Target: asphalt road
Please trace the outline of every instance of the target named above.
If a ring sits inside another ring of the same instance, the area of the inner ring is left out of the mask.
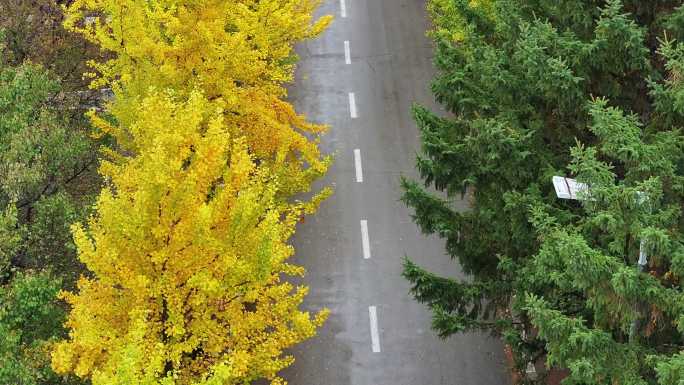
[[[410,106],[416,102],[437,108],[429,92],[429,82],[434,73],[431,62],[432,46],[424,34],[428,27],[424,0],[326,0],[319,14],[333,14],[337,19],[323,36],[297,48],[301,58],[295,83],[290,91],[290,99],[299,111],[314,121],[328,123],[332,128],[322,141],[323,151],[336,154],[336,161],[323,183],[334,187],[335,195],[325,202],[318,213],[301,224],[294,240],[297,253],[295,261],[309,269],[305,281],[311,288],[305,307],[312,309],[329,308],[333,312],[318,336],[298,346],[294,352],[297,362],[282,374],[293,385],[369,385],[508,384],[501,343],[482,335],[459,335],[442,342],[430,329],[430,314],[424,306],[415,302],[408,293],[409,285],[400,275],[402,258],[406,254],[430,270],[459,277],[458,265],[445,256],[442,240],[425,237],[411,221],[410,212],[400,201],[399,177],[403,175],[415,177],[414,157],[420,146],[417,128],[410,116]],[[349,42],[349,56],[345,54],[345,41]]]

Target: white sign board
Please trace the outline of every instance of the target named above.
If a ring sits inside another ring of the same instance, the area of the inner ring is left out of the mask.
[[[577,195],[581,192],[587,192],[588,188],[587,184],[578,182],[574,179],[567,178],[558,176],[553,176],[553,184],[558,198],[565,199],[572,199],[574,200],[579,199]]]

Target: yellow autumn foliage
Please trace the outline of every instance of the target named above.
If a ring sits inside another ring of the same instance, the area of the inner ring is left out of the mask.
[[[82,377],[90,377],[94,385],[177,384],[217,385],[246,384],[257,378],[270,378],[273,384],[282,384],[276,373],[293,361],[283,350],[313,335],[326,317],[326,310],[313,316],[298,309],[307,291],[306,287],[296,287],[282,278],[302,274],[304,269],[287,263],[294,249],[287,243],[301,214],[313,212],[319,202],[287,203],[277,197],[280,186],[276,162],[268,166],[256,164],[243,138],[232,136],[221,105],[206,98],[201,91],[191,92],[186,99],[170,92],[150,93],[131,114],[136,121],[127,128],[136,155],[103,161],[101,172],[110,182],[98,198],[96,215],[90,219],[88,226],[74,225],[73,231],[80,258],[93,274],[78,281],[78,293],[61,293],[72,309],[68,318],[69,338],[59,343],[53,353],[53,368],[60,373],[73,372]]]
[[[426,4],[427,9],[430,14],[433,21],[432,29],[428,33],[433,39],[442,40],[448,42],[457,44],[471,38],[472,30],[468,25],[469,21],[465,19],[465,15],[495,24],[496,10],[496,1],[492,0],[469,0],[466,2],[455,2],[452,0],[431,0]]]
[[[286,91],[283,84],[292,80],[296,56],[293,49],[295,43],[318,35],[330,23],[330,16],[314,20],[312,14],[321,0],[75,0],[67,9],[67,27],[82,33],[114,57],[103,63],[91,63],[96,70],[94,87],[111,86],[117,96],[110,109],[120,118],[123,129],[131,124],[129,113],[150,88],[175,90],[179,95],[187,95],[196,88],[202,89],[208,99],[215,101],[224,109],[226,122],[234,135],[245,136],[250,151],[261,161],[271,162],[279,155],[288,159],[287,174],[282,187],[284,193],[295,193],[308,190],[312,181],[325,173],[330,162],[329,158],[321,156],[317,146],[319,134],[326,130],[324,126],[310,123],[285,101]],[[123,138],[128,134],[116,132],[122,146],[129,145]]]
[[[90,378],[94,385],[216,385],[245,384],[260,378],[270,379],[273,385],[286,384],[277,374],[295,359],[283,351],[314,334],[327,316],[326,309],[314,315],[298,310],[309,288],[293,285],[288,278],[304,274],[303,268],[287,263],[294,251],[288,243],[301,216],[313,213],[330,191],[325,189],[306,202],[294,201],[292,195],[309,190],[313,180],[324,174],[331,160],[318,152],[318,137],[326,127],[307,122],[286,100],[285,82],[292,81],[295,58],[293,44],[318,35],[330,21],[327,17],[314,21],[312,15],[320,0],[74,0],[66,9],[66,27],[84,34],[110,54],[108,62],[91,63],[95,70],[93,87],[111,86],[115,95],[104,114],[89,114],[98,134],[114,137],[116,145],[105,150],[100,170],[107,183],[97,202],[96,212],[86,225],[77,224],[72,227],[79,258],[92,273],[78,281],[78,291],[60,294],[71,308],[68,318],[69,338],[56,344],[52,354],[52,367],[59,373],[71,373]]]

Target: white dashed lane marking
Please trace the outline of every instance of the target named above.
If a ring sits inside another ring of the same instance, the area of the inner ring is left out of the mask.
[[[363,255],[364,259],[370,259],[371,255],[369,237],[368,224],[367,220],[361,220],[360,222],[362,241],[362,247]]]
[[[356,175],[356,181],[357,183],[361,183],[363,182],[363,178],[362,163],[360,149],[355,149],[354,152],[355,171]]]
[[[351,60],[350,45],[349,41],[344,41],[345,59],[345,64],[349,65],[350,63],[351,65]]]
[[[349,104],[350,114],[351,118],[356,118],[358,117],[356,104],[355,95],[352,91],[349,94]]]
[[[377,353],[381,352],[379,337],[378,326],[377,311],[376,306],[370,306],[369,309],[370,328],[371,334],[371,344],[373,353]]]

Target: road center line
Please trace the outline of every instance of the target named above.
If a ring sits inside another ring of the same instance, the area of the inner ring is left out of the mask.
[[[368,226],[367,220],[361,220],[360,223],[362,239],[362,245],[363,255],[364,259],[370,259],[371,257],[369,237]]]
[[[379,337],[377,315],[377,311],[376,306],[369,306],[370,329],[371,333],[371,341],[372,349],[373,353],[377,353],[381,352]]]
[[[355,95],[352,91],[349,94],[349,105],[351,118],[356,118],[358,117],[356,103],[355,99]]]
[[[356,179],[357,183],[361,183],[363,182],[363,178],[362,163],[360,149],[355,149],[354,152],[354,158],[356,175]]]
[[[342,19],[347,17],[346,8],[346,4],[345,0],[340,0],[340,9]]]
[[[351,64],[350,45],[349,41],[344,41],[345,59],[345,63],[349,65],[350,64]]]

